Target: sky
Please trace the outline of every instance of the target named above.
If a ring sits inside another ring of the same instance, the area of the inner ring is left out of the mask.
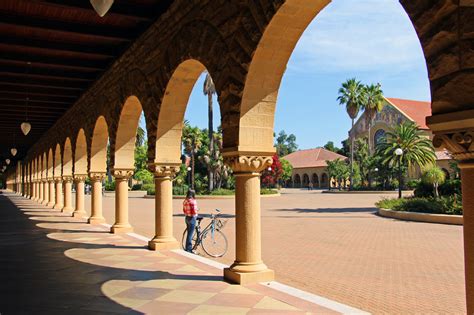
[[[286,134],[295,133],[299,149],[307,149],[322,146],[329,141],[333,141],[339,147],[342,140],[346,139],[351,123],[344,106],[339,105],[337,99],[339,86],[346,80],[354,77],[366,84],[381,83],[385,96],[418,100],[430,101],[430,91],[425,61],[420,44],[410,20],[397,0],[333,0],[310,24],[300,39],[289,61],[280,87],[275,118],[275,133],[285,129]],[[192,92],[185,117],[192,124],[203,128],[207,127],[207,98],[201,93],[205,75],[201,75]],[[215,126],[219,125],[220,117],[218,106],[215,104]]]

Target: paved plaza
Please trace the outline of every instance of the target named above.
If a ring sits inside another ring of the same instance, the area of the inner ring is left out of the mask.
[[[264,262],[276,272],[276,279],[281,282],[348,305],[374,313],[408,314],[426,313],[465,314],[465,297],[462,240],[462,227],[401,221],[378,217],[375,213],[374,203],[384,196],[375,194],[351,195],[324,194],[319,191],[290,190],[285,192],[279,197],[262,198],[262,248]],[[150,238],[154,235],[154,199],[130,198],[130,221],[137,233]],[[215,200],[198,200],[202,213],[207,213],[216,208],[222,209],[229,221],[225,228],[225,233],[229,240],[230,248],[228,254],[218,261],[230,265],[234,258],[234,199],[229,199]],[[185,221],[181,215],[181,200],[174,200],[175,215],[174,220],[175,235],[180,241]],[[104,198],[104,214],[109,224],[114,222],[114,198]],[[87,199],[86,206],[91,207]]]
[[[146,241],[136,236],[110,234],[105,226],[90,226],[83,220],[64,215],[57,210],[49,209],[13,194],[0,194],[0,219],[2,226],[0,241],[0,263],[3,271],[0,275],[0,314],[7,314],[217,314],[323,314],[362,313],[358,310],[320,298],[317,304],[307,299],[319,298],[304,296],[300,298],[285,292],[291,289],[274,282],[267,284],[256,284],[244,286],[229,284],[223,281],[222,269],[197,261],[193,256],[182,251],[153,252],[146,248]]]

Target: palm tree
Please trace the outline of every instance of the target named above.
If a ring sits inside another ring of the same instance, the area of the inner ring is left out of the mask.
[[[430,139],[423,134],[412,121],[407,121],[397,126],[392,130],[387,132],[385,136],[377,146],[377,155],[382,156],[382,163],[390,167],[396,167],[399,162],[401,166],[405,166],[409,168],[416,166],[422,167],[435,163],[436,157],[433,145]],[[398,148],[402,149],[402,155],[396,155],[395,152]]]
[[[435,198],[439,197],[438,187],[439,185],[444,183],[446,176],[445,172],[440,168],[436,166],[433,166],[425,171],[422,177],[423,182],[433,185],[433,191]]]
[[[208,99],[208,127],[209,147],[209,151],[211,156],[213,155],[214,145],[213,122],[213,102],[212,98],[216,91],[215,86],[211,77],[209,73],[206,73],[206,77],[204,82],[203,91],[204,95],[207,95]],[[214,188],[214,172],[212,168],[208,168],[208,188],[211,192]]]
[[[357,117],[361,108],[363,104],[365,90],[363,86],[360,81],[356,81],[356,79],[352,78],[343,83],[341,87],[338,92],[339,95],[337,99],[340,105],[345,105],[347,113],[351,120],[351,132],[354,126],[354,121]],[[354,151],[353,152],[354,144],[354,139],[352,131],[350,135],[351,141],[350,149],[351,153],[350,162],[351,163],[350,176],[350,189],[352,189],[353,181],[353,173]]]
[[[197,127],[191,127],[188,121],[185,121],[183,130],[182,135],[182,140],[184,148],[184,152],[191,157],[191,188],[194,189],[195,167],[195,156],[201,146],[202,142],[202,137],[201,130]]]
[[[379,83],[375,85],[373,84],[364,87],[364,101],[363,108],[366,113],[366,122],[368,126],[368,135],[369,133],[368,139],[369,149],[376,149],[371,147],[371,125],[373,120],[377,113],[381,112],[385,104],[384,99],[383,92]]]
[[[138,126],[136,136],[135,146],[138,147],[143,145],[145,141],[145,130],[140,126]]]

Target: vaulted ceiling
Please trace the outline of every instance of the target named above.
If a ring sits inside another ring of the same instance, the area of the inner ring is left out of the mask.
[[[41,135],[47,131],[106,70],[157,18],[167,10],[173,0],[116,0],[108,13],[103,18],[99,17],[88,0],[52,0],[48,1],[22,0],[0,0],[0,166],[4,164],[6,158],[16,160],[25,155],[28,149]],[[30,133],[25,137],[21,131],[20,124],[27,119],[33,125]],[[14,145],[18,150],[17,156],[12,158],[10,150]]]

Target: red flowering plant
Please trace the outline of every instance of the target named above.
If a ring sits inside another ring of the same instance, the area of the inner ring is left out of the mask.
[[[280,161],[278,155],[275,154],[273,157],[273,162],[270,168],[265,169],[262,173],[261,177],[261,181],[264,187],[275,187],[277,183],[278,185],[279,179],[280,179],[283,172],[282,166]]]

